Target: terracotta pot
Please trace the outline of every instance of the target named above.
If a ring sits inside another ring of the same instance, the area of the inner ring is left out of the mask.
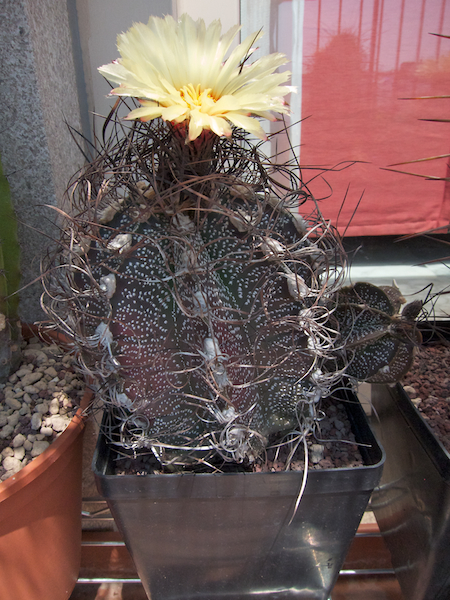
[[[83,409],[88,403],[91,395],[88,391],[84,396],[81,407],[66,430],[57,438],[45,452],[28,464],[16,475],[0,483],[0,599],[5,600],[63,600],[69,598],[78,578],[81,549],[81,516],[82,438],[85,420]]]

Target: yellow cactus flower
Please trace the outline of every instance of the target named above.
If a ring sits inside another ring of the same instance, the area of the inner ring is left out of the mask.
[[[265,134],[258,120],[249,115],[274,120],[273,112],[288,113],[288,108],[282,98],[294,88],[280,85],[289,80],[290,72],[275,73],[276,69],[288,61],[284,54],[274,53],[247,65],[247,60],[252,51],[252,46],[262,34],[258,33],[249,36],[225,57],[240,28],[235,26],[222,36],[220,21],[214,21],[207,27],[202,19],[195,21],[185,13],[177,23],[170,15],[164,18],[150,17],[147,25],[140,23],[135,24],[126,32],[118,36],[117,45],[121,58],[98,69],[106,79],[121,85],[111,91],[111,95],[137,97],[142,106],[130,112],[127,118],[145,121],[160,117],[164,120],[176,123],[188,122],[189,141],[195,140],[204,129],[212,131],[219,136],[230,136],[233,125],[265,140]]]

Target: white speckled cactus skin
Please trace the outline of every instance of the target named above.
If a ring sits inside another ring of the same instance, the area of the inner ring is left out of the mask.
[[[53,277],[49,281],[44,305],[58,326],[73,339],[84,371],[93,378],[99,396],[121,419],[121,443],[127,448],[151,450],[163,464],[184,464],[221,457],[225,461],[252,462],[275,435],[306,434],[313,429],[320,398],[329,395],[348,369],[354,379],[369,379],[397,364],[400,373],[416,339],[413,334],[405,337],[400,316],[394,335],[392,323],[398,310],[381,289],[372,301],[367,289],[340,292],[345,257],[337,237],[320,215],[306,186],[283,166],[277,169],[242,138],[220,139],[210,134],[203,146],[187,147],[164,125],[134,124],[115,145],[109,141],[75,184],[72,197],[78,212],[66,228]],[[376,366],[366,366],[360,356],[375,342]],[[305,201],[309,214],[299,215]],[[359,377],[357,360],[366,371]]]

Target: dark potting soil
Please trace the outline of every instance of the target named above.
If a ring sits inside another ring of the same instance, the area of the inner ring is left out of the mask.
[[[307,440],[308,450],[308,468],[314,470],[336,468],[350,468],[364,465],[343,401],[330,399],[324,399],[321,403],[320,409],[324,416],[319,422],[314,435],[309,435]],[[267,449],[266,454],[252,464],[241,464],[229,463],[221,461],[214,465],[218,472],[273,472],[286,470],[286,462],[289,455],[290,447],[285,444],[280,446],[281,440],[271,440],[271,446]],[[144,453],[135,457],[125,456],[116,457],[116,475],[141,475],[171,472],[162,468],[152,453]],[[304,454],[303,443],[300,443],[289,465],[288,470],[304,470]],[[197,472],[212,472],[212,468],[196,467],[188,469]]]
[[[403,380],[404,389],[411,399],[446,450],[450,453],[450,345],[437,344],[421,347],[415,357],[413,367]]]

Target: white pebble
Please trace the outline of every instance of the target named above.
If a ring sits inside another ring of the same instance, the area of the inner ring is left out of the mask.
[[[24,356],[30,359],[31,360],[35,360],[39,363],[41,363],[47,360],[47,357],[45,353],[40,350],[34,349],[25,349],[23,352]]]
[[[14,431],[14,427],[8,424],[1,429],[0,433],[0,437],[1,439],[5,439],[10,436],[13,432]]]
[[[58,398],[54,398],[50,401],[49,410],[50,414],[55,415],[59,413],[59,402]]]
[[[311,460],[313,464],[317,464],[318,463],[323,459],[324,455],[324,451],[325,447],[323,445],[319,444],[312,444]]]
[[[25,450],[24,446],[20,446],[20,447],[14,449],[14,458],[19,459],[17,460],[21,461],[24,459],[25,455]]]
[[[12,444],[13,448],[17,448],[23,445],[26,440],[26,437],[22,434],[17,434],[14,438]]]
[[[21,408],[22,404],[16,398],[9,396],[8,395],[5,399],[5,404],[11,408],[15,410],[17,410]]]
[[[21,461],[16,458],[13,456],[8,456],[6,457],[5,457],[2,463],[3,468],[7,471],[9,471],[18,472],[20,469],[22,465],[21,466]]]
[[[42,421],[42,417],[40,413],[39,412],[35,412],[32,416],[31,421],[31,429],[36,430],[40,429]]]
[[[70,419],[63,416],[57,415],[55,415],[51,417],[51,421],[53,430],[57,432],[61,432],[65,430],[69,424],[70,423]]]
[[[58,377],[57,376],[57,372],[54,367],[50,367],[46,369],[45,369],[44,373],[52,378]]]
[[[40,434],[45,435],[43,436],[48,437],[52,436],[53,432],[53,431],[52,427],[44,426],[40,428]]]
[[[48,448],[50,444],[46,441],[35,441],[33,445],[31,452],[31,456],[34,457],[38,456]]]
[[[34,384],[34,387],[40,391],[44,391],[47,390],[48,385],[46,381],[43,379]]]
[[[5,447],[1,454],[3,457],[4,458],[8,456],[13,456],[14,454],[14,452],[12,448],[10,447]]]
[[[37,412],[41,414],[44,414],[48,412],[48,402],[47,402],[43,400],[40,403],[36,404],[35,408],[35,412]]]
[[[19,411],[17,411],[12,414],[13,415],[8,416],[8,425],[12,426],[14,429],[19,422],[20,416]]]
[[[42,351],[44,352],[48,355],[57,355],[61,354],[61,349],[55,344],[50,344],[52,345],[42,347]],[[51,360],[55,360],[53,359],[48,359]]]
[[[17,378],[21,378],[30,373],[33,369],[33,367],[23,366],[25,367],[21,367],[15,374],[17,377],[16,376],[16,380],[17,382]]]
[[[21,380],[24,390],[28,385],[32,385],[38,381],[44,376],[41,372],[37,371],[38,372],[32,372],[25,375]]]
[[[33,385],[26,385],[28,386],[24,386],[24,392],[26,392],[26,394],[36,394],[40,391]]]
[[[33,443],[27,439],[24,443],[23,446],[26,452],[27,450],[27,452],[31,451],[32,447],[33,447]]]

